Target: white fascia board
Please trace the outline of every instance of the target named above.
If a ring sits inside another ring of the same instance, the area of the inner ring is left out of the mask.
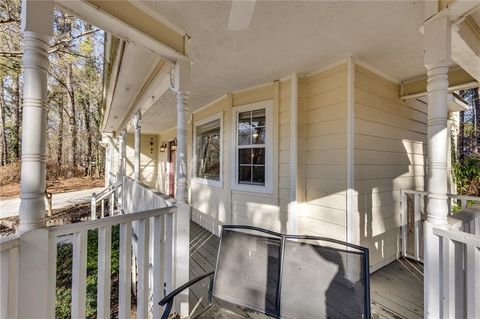
[[[81,18],[86,21],[95,25],[103,30],[112,34],[128,42],[134,43],[147,49],[167,60],[174,62],[182,60],[186,60],[191,61],[188,57],[164,44],[143,33],[129,25],[125,22],[98,8],[87,1],[77,0],[73,1],[63,0],[55,0],[56,5],[70,12],[74,15]]]

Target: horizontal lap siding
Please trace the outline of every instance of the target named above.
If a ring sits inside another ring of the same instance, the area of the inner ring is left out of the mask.
[[[345,240],[346,236],[346,155],[347,109],[346,105],[347,93],[347,65],[343,64],[323,72],[302,78],[300,82],[300,104],[302,132],[301,137],[303,172],[303,193],[304,201],[300,206],[300,215],[298,223],[298,229],[300,233],[320,235]]]
[[[203,227],[216,234],[219,235],[219,226],[231,223],[231,218],[229,194],[230,176],[230,165],[229,156],[231,141],[231,113],[229,109],[229,97],[226,96],[208,107],[194,114],[193,117],[192,132],[196,122],[211,116],[221,113],[223,114],[223,141],[222,150],[223,154],[222,171],[222,187],[216,187],[192,182],[190,188],[191,196],[190,201],[192,208],[192,219]],[[192,157],[191,166],[191,173],[195,174],[196,167]],[[194,152],[195,147],[191,146],[189,148]]]
[[[426,107],[416,102],[410,105],[399,99],[399,86],[371,72],[360,66],[356,65],[355,70],[355,159],[355,181],[356,201],[358,205],[360,243],[370,249],[370,263],[373,269],[392,260],[396,255],[398,251],[400,216],[400,190],[405,188],[423,190],[426,160],[427,120]]]
[[[161,153],[160,148],[158,148],[157,163],[157,169],[158,175],[156,183],[156,189],[161,192],[165,194],[169,194],[169,172],[168,153],[168,149]],[[158,136],[158,140],[160,144],[163,142],[167,143],[175,138],[176,138],[176,130],[172,129]]]
[[[158,151],[158,135],[141,134],[141,141],[140,172],[141,183],[146,184],[147,186],[155,188],[156,183],[158,176],[157,153]],[[126,137],[126,175],[134,180],[135,147],[134,144],[135,143],[134,134],[129,133]]]
[[[290,190],[290,80],[289,80],[231,94],[231,104],[229,96],[193,114],[193,123],[223,111],[223,182],[222,187],[215,187],[193,183],[191,185],[191,193],[192,219],[207,229],[218,234],[219,226],[226,223],[255,225],[278,231],[286,231]],[[274,166],[273,172],[274,176],[273,194],[259,194],[251,192],[232,191],[231,185],[233,173],[231,169],[235,154],[231,154],[233,125],[232,120],[232,107],[253,103],[267,100],[274,100],[274,147],[274,163],[269,164]]]

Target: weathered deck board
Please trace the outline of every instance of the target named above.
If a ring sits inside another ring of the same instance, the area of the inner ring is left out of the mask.
[[[381,269],[371,275],[371,292],[372,312],[382,319],[398,319],[423,318],[423,265],[418,263],[409,261],[404,259],[400,259]],[[190,280],[206,272],[214,270],[215,266],[219,242],[219,238],[215,236],[195,223],[191,221],[190,232]],[[200,310],[207,305],[208,285],[208,279],[190,289],[190,304],[191,310],[195,308]]]

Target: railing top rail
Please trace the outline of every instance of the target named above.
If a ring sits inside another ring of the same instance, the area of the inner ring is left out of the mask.
[[[100,193],[95,194],[95,197],[97,201],[102,199],[107,196],[111,194],[117,188],[122,186],[122,184],[121,182],[117,182],[113,184],[99,192]],[[101,198],[102,196],[103,198]]]
[[[402,189],[401,192],[407,194],[413,194],[428,195],[428,192],[424,191],[411,190],[407,189]]]
[[[12,249],[18,247],[19,247],[19,237],[16,235],[9,235],[11,236],[1,237],[0,240],[0,252],[1,252]]]
[[[132,214],[127,214],[107,217],[100,219],[77,223],[49,227],[49,232],[56,237],[70,234],[82,231],[86,231],[103,227],[111,226],[128,222],[136,220],[141,220],[166,214],[173,214],[177,208],[174,206],[170,206],[168,207],[159,208],[141,212],[137,212]]]
[[[480,236],[478,235],[471,234],[461,231],[450,229],[433,228],[433,233],[438,236],[448,238],[455,241],[480,248]]]
[[[463,195],[447,194],[447,196],[451,198],[467,200],[476,201],[480,201],[480,197],[467,195]]]

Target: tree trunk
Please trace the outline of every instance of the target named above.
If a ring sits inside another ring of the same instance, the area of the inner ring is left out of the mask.
[[[1,126],[0,131],[1,143],[2,147],[0,157],[0,165],[6,165],[8,162],[8,150],[7,137],[5,127],[5,111],[7,106],[6,106],[4,98],[4,80],[2,77],[1,81],[0,94],[0,124]]]
[[[72,84],[73,72],[72,66],[73,65],[69,64],[67,70],[67,76],[66,83],[68,95],[68,104],[70,112],[69,117],[69,128],[71,148],[70,154],[69,163],[74,169],[77,167],[77,130],[75,118],[76,118],[76,113],[75,100],[74,89]]]
[[[13,161],[20,160],[21,138],[20,132],[21,122],[21,114],[20,91],[20,76],[16,75],[13,80],[12,87],[12,103],[14,109],[12,113],[13,121],[13,139],[12,139]]]
[[[57,148],[58,146],[57,153],[57,159],[56,161],[58,166],[62,166],[63,148],[63,142],[64,122],[64,113],[63,109],[64,103],[63,95],[60,103],[62,103],[58,105],[59,122],[58,127],[58,143]]]
[[[86,167],[85,176],[92,176],[92,138],[91,125],[90,120],[91,122],[90,109],[90,105],[88,101],[83,101],[83,107],[85,122],[85,128],[87,139],[87,144],[86,161],[87,159]]]
[[[474,97],[473,101],[474,115],[475,113],[474,120],[474,124],[475,122],[474,129],[474,135],[473,139],[475,140],[476,146],[476,153],[479,154],[480,152],[480,102],[479,89],[477,88],[478,89],[474,89]]]

